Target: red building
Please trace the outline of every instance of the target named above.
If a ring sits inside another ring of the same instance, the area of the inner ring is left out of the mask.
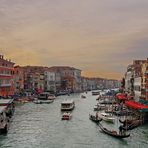
[[[14,68],[14,64],[16,64],[10,61],[11,60],[4,59],[3,55],[0,55],[0,96],[4,96],[5,97],[9,95],[13,95],[14,93],[14,87],[13,80]]]
[[[148,66],[145,74],[146,80],[146,84],[145,89],[146,87],[146,99],[148,102]]]

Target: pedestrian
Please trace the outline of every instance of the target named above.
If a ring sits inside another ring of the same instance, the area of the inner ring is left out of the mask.
[[[96,119],[98,119],[98,112],[96,112]]]

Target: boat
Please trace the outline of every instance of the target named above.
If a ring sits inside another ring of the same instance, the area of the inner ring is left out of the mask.
[[[42,103],[48,104],[53,102],[55,98],[56,97],[47,92],[42,92],[44,93],[39,94],[37,98],[35,98],[33,102],[37,104],[44,104]]]
[[[103,104],[99,104],[98,102],[98,104],[94,106],[94,111],[98,111],[106,109],[106,106]]]
[[[81,98],[85,99],[87,97],[85,95],[81,95]]]
[[[53,94],[49,94],[48,96],[48,100],[55,100],[56,98],[57,97]]]
[[[96,115],[89,114],[89,119],[96,123],[100,123],[98,122],[102,121],[102,119],[98,117],[94,116]]]
[[[100,95],[100,92],[98,91],[92,91],[92,95]]]
[[[7,106],[0,106],[0,134],[6,134],[8,131],[10,122],[10,118],[6,115]]]
[[[112,114],[107,113],[103,112],[97,115],[102,119],[107,122],[114,123],[115,119],[112,115]]]
[[[99,95],[96,99],[96,100],[100,100],[101,99],[101,95]]]
[[[72,117],[71,113],[67,112],[64,112],[61,119],[64,120],[70,120]]]
[[[104,132],[106,134],[107,134],[113,137],[121,139],[122,138],[126,138],[130,136],[130,134],[122,133],[124,134],[118,134],[117,131],[112,130],[114,131],[110,130],[108,130],[108,129],[102,126],[102,124],[99,124],[99,126],[103,133]]]
[[[61,111],[70,111],[74,109],[75,107],[75,102],[72,100],[66,100],[62,102],[61,105]]]
[[[35,99],[33,102],[36,104],[49,104],[53,102],[55,100],[45,100]]]
[[[6,106],[6,117],[7,115],[10,119],[13,115],[15,110],[14,99],[0,99],[0,106]]]

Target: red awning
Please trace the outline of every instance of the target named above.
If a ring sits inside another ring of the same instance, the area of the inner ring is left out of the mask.
[[[116,96],[117,99],[122,100],[127,100],[126,94],[118,93]]]
[[[132,101],[127,101],[126,100],[125,105],[134,109],[139,109],[137,110],[144,109],[148,109],[148,105],[145,105],[138,102]]]

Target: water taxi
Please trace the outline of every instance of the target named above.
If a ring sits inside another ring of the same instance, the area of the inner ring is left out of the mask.
[[[100,95],[100,92],[98,91],[92,91],[92,95]]]
[[[98,104],[94,106],[94,111],[98,111],[106,109],[106,105],[97,103]]]
[[[32,101],[37,104],[38,104],[48,103],[46,104],[51,103],[54,101],[55,97],[56,96],[49,94],[51,93],[46,92],[42,92],[44,93],[39,94],[37,98],[34,99],[36,100]]]
[[[67,112],[64,112],[61,119],[64,120],[70,120],[72,117],[71,113]]]
[[[107,122],[114,123],[115,121],[115,119],[112,115],[112,114],[107,113],[103,112],[99,114],[98,113],[98,117],[99,117],[105,121]]]
[[[75,104],[73,100],[66,100],[62,102],[61,105],[61,111],[70,111],[74,109],[75,108]]]

